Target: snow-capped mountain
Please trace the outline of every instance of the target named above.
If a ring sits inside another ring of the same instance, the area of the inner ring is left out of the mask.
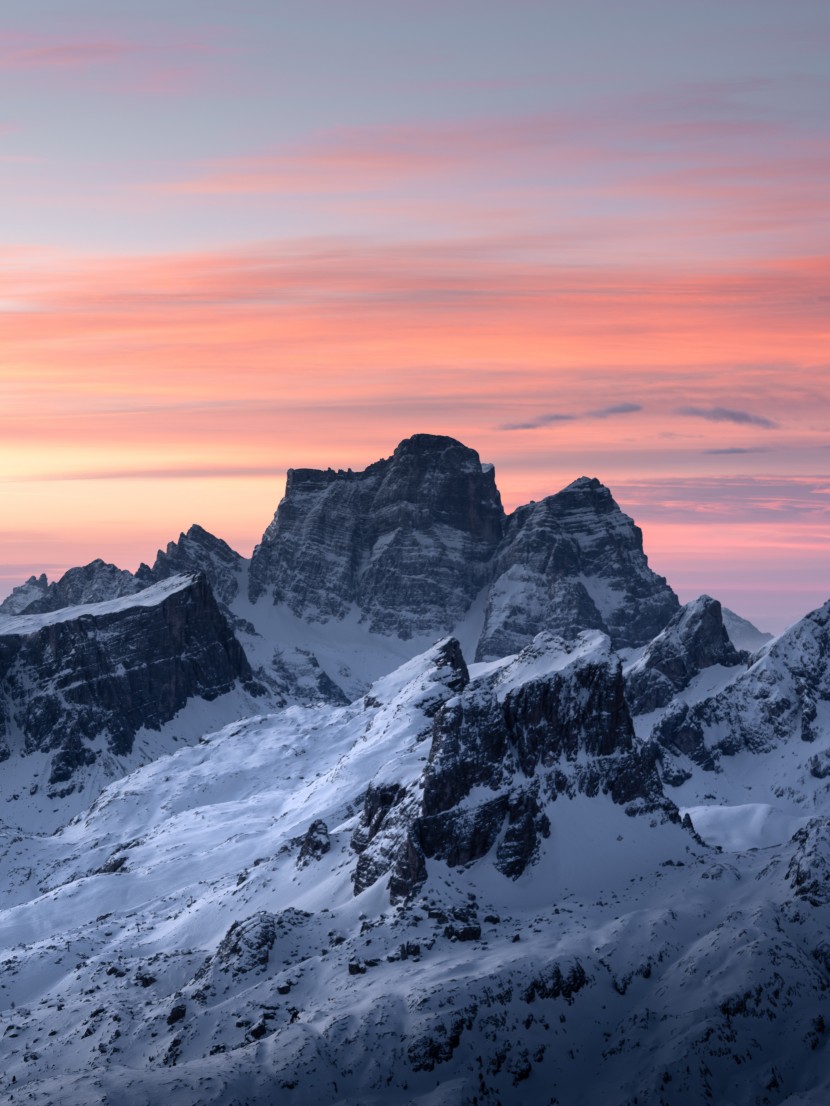
[[[599,481],[582,477],[558,494],[504,516],[491,465],[454,440],[419,434],[361,473],[297,470],[251,563],[196,525],[133,576],[97,562],[54,584],[35,576],[7,599],[0,624],[0,699],[5,735],[0,833],[0,994],[4,1000],[0,1096],[11,1103],[260,1106],[278,1102],[436,1106],[726,1103],[818,1106],[830,1096],[830,914],[830,602],[772,641],[707,595],[681,608],[666,581],[649,570],[639,531]]]
[[[136,593],[145,585],[131,573],[98,559],[85,566],[69,569],[59,581],[49,583],[45,575],[38,577],[33,576],[24,584],[14,589],[0,606],[0,614],[42,613],[109,600]]]
[[[115,599],[39,613],[0,618],[0,717],[3,723],[0,758],[4,762],[0,795],[17,805],[7,820],[44,826],[65,821],[68,797],[73,811],[92,800],[103,785],[148,758],[173,750],[181,732],[179,722],[160,744],[161,729],[196,700],[216,703],[216,709],[202,714],[190,739],[195,739],[208,718],[235,718],[240,710],[256,710],[256,696],[264,691],[255,681],[245,655],[222,614],[204,577],[176,577]]]

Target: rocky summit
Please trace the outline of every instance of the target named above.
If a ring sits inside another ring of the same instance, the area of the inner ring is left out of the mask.
[[[830,601],[773,639],[705,593],[685,606],[647,562],[640,530],[593,476],[505,515],[492,467],[455,439],[419,433],[362,471],[291,469],[282,502],[250,561],[194,523],[134,574],[97,560],[54,581],[34,575],[0,606],[0,1100],[18,1106],[265,1106],[284,1101],[306,1106],[644,1106],[824,1106],[830,1096]]]
[[[251,561],[249,593],[254,602],[264,596],[309,621],[341,620],[353,609],[371,631],[404,638],[451,630],[480,598],[486,611],[476,657],[498,657],[521,648],[543,628],[571,636],[589,627],[606,631],[616,645],[641,646],[663,628],[679,607],[677,599],[665,580],[649,569],[639,528],[619,509],[610,492],[596,479],[581,477],[562,492],[504,515],[492,465],[482,464],[477,453],[450,438],[418,434],[400,444],[390,458],[369,466],[365,471],[289,470],[285,496]]]
[[[447,628],[463,616],[488,578],[489,563],[503,533],[504,516],[492,466],[482,466],[477,453],[452,439],[422,434],[403,441],[388,460],[378,461],[362,472],[324,470],[289,470],[285,496],[251,561],[250,596],[254,600],[265,594],[275,603],[285,603],[294,614],[312,620],[343,617],[354,604],[373,632],[392,633],[403,638]]]

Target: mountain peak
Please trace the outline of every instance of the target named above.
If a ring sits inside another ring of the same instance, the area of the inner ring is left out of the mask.
[[[394,463],[410,458],[450,468],[461,467],[481,467],[479,455],[474,449],[449,436],[419,433],[401,441],[395,449],[389,462]]]
[[[610,494],[609,489],[597,478],[583,475],[577,478],[564,488],[563,491],[580,490],[603,491]]]
[[[250,574],[250,597],[254,602],[265,592],[309,622],[344,618],[352,607],[373,632],[393,634],[403,639],[447,631],[464,615],[487,580],[490,560],[503,532],[504,514],[491,465],[483,467],[476,451],[449,437],[419,433],[400,442],[391,457],[374,462],[362,472],[306,469],[289,471],[285,496],[253,556]]]

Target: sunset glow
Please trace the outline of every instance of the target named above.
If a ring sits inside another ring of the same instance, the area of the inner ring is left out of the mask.
[[[246,4],[112,5],[85,0],[70,15],[51,2],[35,12],[15,0],[14,31],[0,36],[0,176],[6,231],[0,253],[1,596],[34,571],[55,574],[98,556],[132,569],[196,521],[248,554],[274,513],[288,467],[366,467],[415,431],[451,434],[494,463],[506,508],[549,494],[581,474],[597,475],[643,528],[650,560],[685,600],[707,591],[767,629],[779,629],[830,596],[829,127],[830,11],[816,2],[684,6],[637,3],[643,38],[618,24],[617,6],[594,0],[579,17],[559,4]]]

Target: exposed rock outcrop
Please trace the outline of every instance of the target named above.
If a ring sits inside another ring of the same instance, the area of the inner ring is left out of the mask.
[[[797,846],[787,870],[787,879],[795,895],[815,906],[826,906],[830,901],[830,819],[824,817],[812,818],[808,824],[796,832],[791,843]]]
[[[38,578],[33,576],[23,585],[15,590],[0,607],[0,614],[34,614],[51,612],[74,606],[97,603],[134,594],[143,589],[147,584],[128,571],[119,568],[100,559],[96,559],[87,565],[70,569],[56,582],[48,583],[45,574]]]
[[[594,478],[581,477],[559,493],[517,509],[506,522],[505,534],[494,559],[493,578],[477,659],[487,660],[517,652],[535,634],[544,628],[565,638],[575,637],[581,630],[600,629],[609,635],[615,647],[643,645],[660,632],[679,607],[678,600],[664,578],[650,570],[642,545],[642,531],[619,509],[609,490]]]
[[[23,583],[14,588],[12,592],[0,603],[0,615],[16,615],[21,613],[34,602],[44,598],[50,586],[46,574],[42,572],[40,576],[32,575]]]
[[[176,577],[130,597],[37,615],[25,614],[0,620],[0,704],[5,725],[4,752],[52,752],[50,786],[67,787],[77,769],[93,762],[103,748],[121,757],[131,752],[134,735],[143,727],[155,729],[172,718],[193,696],[210,700],[229,691],[242,680],[255,692],[249,665],[203,577]]]
[[[506,876],[517,879],[537,856],[542,839],[556,829],[549,805],[556,797],[604,793],[631,813],[648,812],[678,822],[677,809],[665,798],[656,768],[656,747],[635,748],[633,727],[623,693],[621,667],[605,635],[590,631],[571,643],[541,633],[511,664],[465,687],[435,712],[428,761],[415,785],[392,781],[370,786],[352,846],[361,853],[355,873],[355,890],[360,891],[389,871],[392,898],[407,898],[424,882],[427,858],[442,859],[451,866],[470,864],[493,851],[493,864]]]
[[[735,649],[724,626],[720,602],[705,595],[681,608],[665,628],[647,647],[643,655],[626,675],[626,697],[633,714],[646,713],[666,705],[704,669],[714,665],[733,667],[747,661],[748,657]]]
[[[780,742],[797,738],[810,744],[820,736],[821,727],[817,704],[830,702],[830,604],[829,600],[824,606],[810,613],[765,647],[751,666],[720,692],[693,704],[679,703],[671,706],[654,730],[654,737],[670,752],[685,754],[706,770],[715,768],[721,755],[732,755],[744,749],[759,753]]]
[[[238,593],[240,585],[240,573],[244,565],[244,559],[223,540],[216,537],[195,523],[186,533],[181,533],[177,542],[169,542],[165,551],[159,550],[151,570],[144,566],[136,574],[150,582],[167,579],[175,575],[200,573],[205,576],[219,602],[227,607]]]

